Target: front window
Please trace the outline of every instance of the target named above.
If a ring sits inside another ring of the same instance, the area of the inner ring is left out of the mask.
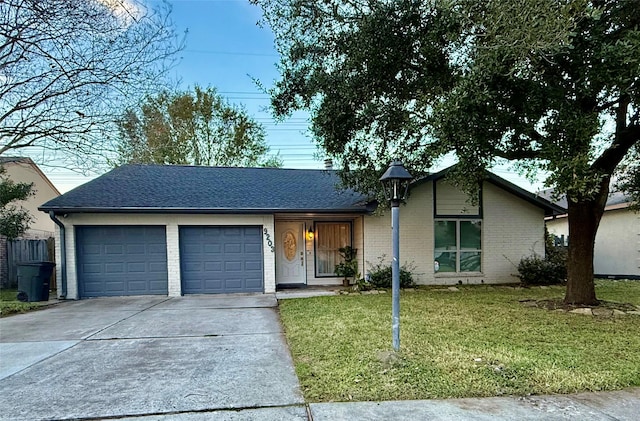
[[[342,259],[339,253],[339,249],[347,246],[351,246],[351,225],[349,222],[335,223],[328,223],[322,222],[316,224],[316,276],[335,276],[335,267]]]
[[[454,272],[481,272],[481,220],[435,220],[434,236],[435,240],[434,267],[435,272],[441,273]]]

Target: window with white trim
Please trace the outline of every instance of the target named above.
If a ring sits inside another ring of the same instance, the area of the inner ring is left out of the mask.
[[[436,219],[434,229],[434,271],[437,273],[450,273],[481,272],[482,251],[481,230],[482,221],[479,219],[474,220],[468,219]]]
[[[316,232],[316,252],[315,254],[316,262],[315,266],[316,270],[316,276],[323,277],[335,276],[335,266],[342,261],[339,251],[341,247],[351,246],[351,222],[316,222],[315,226]]]

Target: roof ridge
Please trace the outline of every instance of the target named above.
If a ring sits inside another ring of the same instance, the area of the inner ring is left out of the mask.
[[[211,166],[203,165],[181,164],[158,164],[152,163],[148,164],[142,163],[132,163],[130,164],[124,164],[115,168],[130,167],[134,166],[141,167],[172,168],[190,168],[213,169],[231,169],[266,170],[295,171],[308,171],[331,172],[337,172],[337,169],[326,169],[322,168],[318,169],[306,168],[290,168],[268,167],[259,167],[237,166]]]

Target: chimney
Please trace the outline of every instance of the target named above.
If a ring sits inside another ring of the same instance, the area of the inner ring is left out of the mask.
[[[324,160],[325,168],[325,170],[333,170],[333,162],[331,158],[328,158]]]

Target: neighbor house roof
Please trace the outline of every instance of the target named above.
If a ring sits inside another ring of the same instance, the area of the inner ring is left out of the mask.
[[[629,207],[631,200],[625,193],[618,191],[613,191],[609,193],[605,207],[605,211],[619,209]],[[568,204],[567,201],[566,196],[563,196],[558,199],[557,200],[553,198],[554,194],[554,189],[547,189],[539,192],[538,194],[543,197],[564,208],[567,208]]]
[[[39,210],[59,213],[99,212],[218,213],[254,213],[299,212],[329,213],[334,212],[365,213],[371,211],[367,206],[366,197],[351,190],[338,188],[339,179],[335,171],[289,169],[146,165],[123,165],[41,206]]]
[[[485,171],[485,181],[493,184],[530,203],[544,210],[546,216],[551,216],[566,213],[566,209],[562,206],[554,203],[538,194],[535,194],[524,189],[488,171]],[[436,181],[446,177],[449,172],[456,166],[452,166],[436,173],[430,174],[414,182],[415,183],[420,183],[428,181]]]
[[[47,183],[56,194],[60,195],[60,192],[58,190],[32,159],[28,157],[0,157],[0,166],[7,164],[23,164],[29,166],[41,177],[43,181]],[[20,181],[19,179],[14,181]]]

